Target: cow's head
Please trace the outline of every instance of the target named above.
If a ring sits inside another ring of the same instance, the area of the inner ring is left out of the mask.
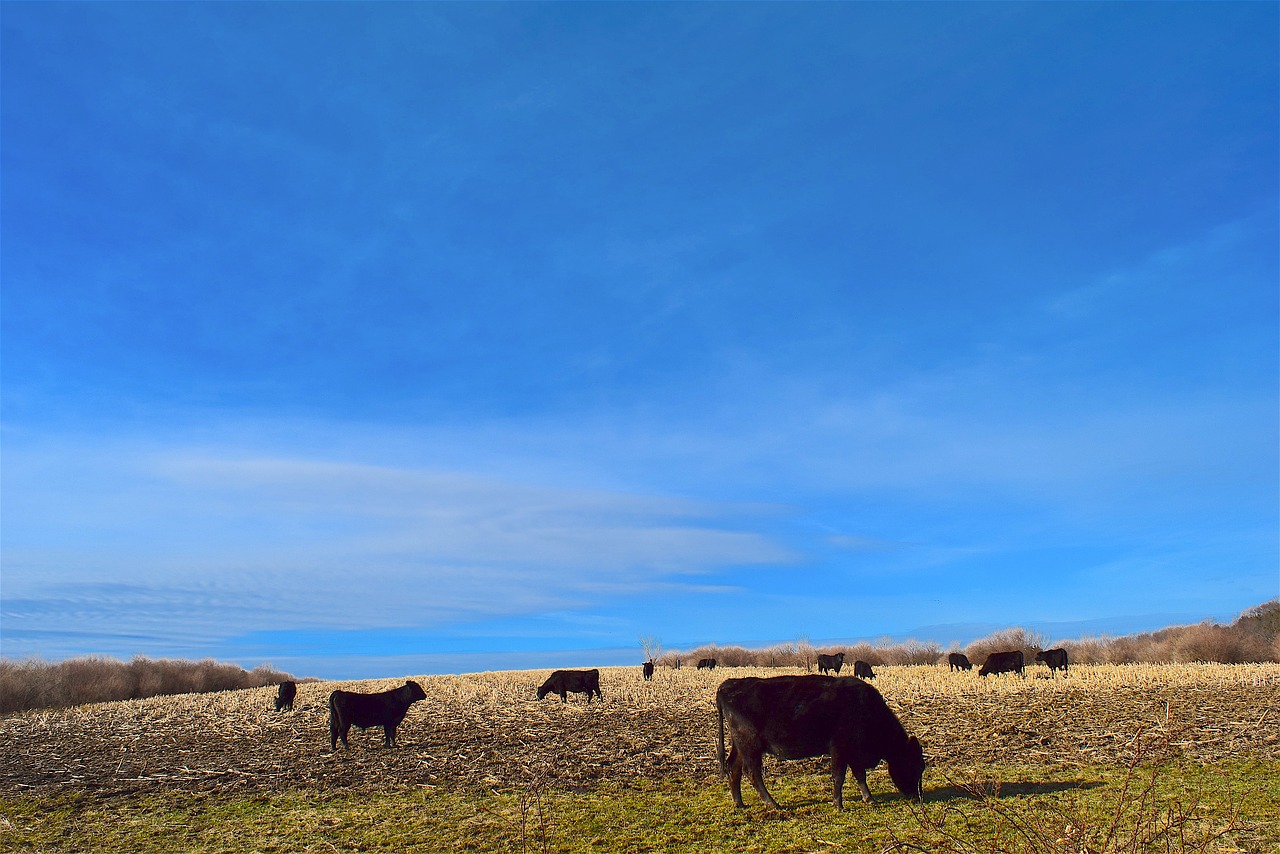
[[[427,695],[422,687],[416,682],[408,679],[401,690],[406,701],[410,703],[425,699]]]
[[[925,764],[922,747],[915,736],[910,736],[904,750],[888,764],[889,773],[895,785],[902,794],[917,799],[922,798],[922,780]]]
[[[538,688],[536,692],[538,700],[542,700],[551,690],[550,679]]]

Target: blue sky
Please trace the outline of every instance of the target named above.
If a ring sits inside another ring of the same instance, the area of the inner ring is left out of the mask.
[[[639,637],[656,636],[665,648],[908,636],[948,645],[1012,624],[1060,638],[1222,617],[1280,595],[1280,93],[1276,4],[295,4],[4,3],[0,60],[3,488],[0,632],[4,656],[206,656],[335,677],[639,660]]]

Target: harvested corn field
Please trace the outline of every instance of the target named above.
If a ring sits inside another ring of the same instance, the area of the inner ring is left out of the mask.
[[[169,790],[250,793],[295,789],[356,791],[394,788],[501,789],[537,780],[570,791],[643,779],[697,780],[716,776],[714,690],[724,678],[798,671],[745,668],[704,671],[660,669],[649,683],[637,667],[602,669],[603,700],[588,704],[581,695],[535,701],[534,692],[548,670],[415,677],[429,696],[411,707],[399,731],[399,748],[384,749],[381,730],[352,731],[350,750],[329,751],[327,697],[334,688],[375,692],[398,686],[403,680],[300,684],[294,712],[274,712],[274,688],[167,697],[16,714],[0,720],[0,792],[10,795],[81,791],[98,795],[161,793]],[[1280,763],[1280,664],[1248,665],[1105,665],[1073,667],[1069,677],[1050,678],[1041,668],[1028,668],[1028,678],[952,673],[941,667],[882,667],[874,682],[906,727],[923,742],[931,767],[942,770],[977,765],[1074,766],[1126,762],[1140,733],[1156,738],[1166,758],[1208,763],[1230,758]]]

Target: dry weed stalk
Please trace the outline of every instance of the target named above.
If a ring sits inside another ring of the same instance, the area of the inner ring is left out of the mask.
[[[1140,729],[1133,738],[1114,807],[1100,818],[1091,815],[1082,795],[1084,786],[1068,794],[1065,803],[1050,802],[1039,812],[1019,808],[1003,799],[1000,781],[972,780],[950,784],[978,805],[975,813],[950,800],[933,813],[927,804],[912,805],[921,832],[909,839],[897,839],[880,854],[895,851],[926,851],[944,854],[1143,854],[1154,851],[1186,853],[1207,852],[1239,828],[1240,803],[1234,798],[1226,805],[1227,817],[1216,821],[1207,816],[1199,794],[1162,797],[1158,790],[1162,770],[1189,734],[1186,726],[1158,731]]]

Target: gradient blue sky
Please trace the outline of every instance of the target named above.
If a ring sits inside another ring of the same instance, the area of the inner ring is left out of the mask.
[[[0,632],[4,656],[206,656],[330,677],[638,661],[641,635],[667,647],[912,636],[948,645],[1005,625],[1027,625],[1059,638],[1223,617],[1280,594],[1280,87],[1277,3],[1079,4],[202,4],[6,2],[2,5],[2,553]]]

